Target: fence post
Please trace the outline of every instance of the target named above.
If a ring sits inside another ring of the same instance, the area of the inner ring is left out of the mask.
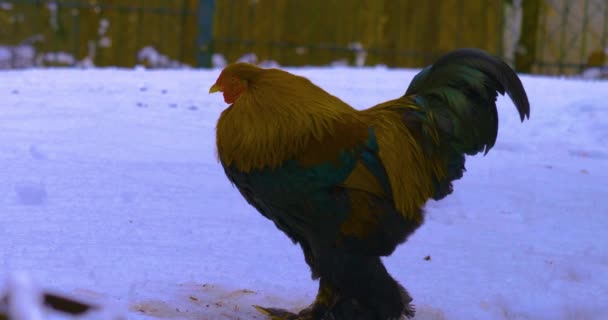
[[[212,33],[215,4],[215,0],[199,0],[199,6],[197,18],[197,23],[198,31],[196,47],[197,51],[197,67],[211,68],[211,56],[213,52],[212,43],[213,37]]]
[[[532,73],[533,67],[537,61],[536,57],[538,45],[537,41],[539,28],[540,28],[540,18],[541,14],[546,14],[546,9],[543,5],[544,2],[540,0],[522,0],[522,20],[520,37],[517,43],[517,47],[524,50],[519,51],[515,50],[514,62],[515,70],[519,72],[528,73]]]

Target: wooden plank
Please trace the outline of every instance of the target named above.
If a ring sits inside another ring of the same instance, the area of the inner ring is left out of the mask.
[[[197,45],[197,37],[198,33],[197,16],[199,0],[179,0],[183,3],[181,19],[180,26],[181,24],[181,44],[180,53],[177,59],[191,66],[197,66],[197,54],[199,49]],[[213,52],[213,42],[212,45],[211,52]],[[212,27],[215,26],[212,20]]]

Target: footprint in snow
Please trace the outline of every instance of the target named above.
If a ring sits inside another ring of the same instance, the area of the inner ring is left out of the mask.
[[[36,205],[41,205],[45,203],[47,199],[47,192],[45,187],[43,183],[27,182],[23,182],[15,186],[15,190],[17,197],[18,203],[25,205],[35,206]]]
[[[35,145],[31,145],[29,148],[29,152],[32,158],[36,160],[46,160],[47,158],[46,154],[45,153],[41,151],[39,147]]]

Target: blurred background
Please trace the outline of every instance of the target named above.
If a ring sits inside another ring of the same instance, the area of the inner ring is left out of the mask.
[[[283,66],[326,65],[420,67],[428,64],[445,52],[460,47],[479,47],[502,57],[520,72],[537,74],[584,75],[591,77],[608,77],[608,1],[603,0],[363,0],[47,0],[0,0],[0,69],[53,66],[109,67],[131,67],[142,65],[149,68],[220,67],[228,62],[241,61]]]

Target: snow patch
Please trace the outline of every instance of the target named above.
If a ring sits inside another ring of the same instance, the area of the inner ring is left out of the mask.
[[[161,54],[155,47],[147,46],[139,50],[137,57],[138,62],[148,67],[153,68],[185,68],[189,67],[189,66],[178,61],[170,59],[168,56]]]
[[[75,64],[76,60],[73,55],[65,52],[49,52],[38,55],[36,60],[37,62],[36,64],[41,66],[44,65],[59,65],[70,66]]]
[[[349,45],[349,49],[351,49],[355,54],[355,58],[354,65],[358,67],[362,67],[365,66],[366,56],[367,58],[367,53],[364,48],[362,44],[359,42],[354,42],[350,44]]]
[[[255,64],[257,63],[258,59],[257,55],[254,53],[249,53],[245,54],[236,60],[238,61],[236,62],[242,62],[246,63]]]
[[[338,60],[332,61],[330,64],[331,67],[340,67],[344,68],[349,66],[349,63],[347,59],[340,59]]]
[[[29,44],[19,44],[21,45],[11,46],[0,45],[0,69],[15,68],[22,68],[34,66],[35,64],[36,51],[33,45]]]
[[[608,79],[608,67],[591,67],[593,68],[588,68],[583,71],[582,76],[585,79]]]
[[[101,18],[99,21],[98,31],[98,35],[101,36],[105,35],[107,32],[110,26],[110,24],[109,20],[105,18]]]
[[[59,28],[58,21],[58,11],[59,7],[56,1],[55,0],[51,0],[47,2],[47,8],[49,12],[49,24],[56,32]]]
[[[271,60],[264,60],[257,64],[261,67],[264,68],[279,68],[280,66],[280,65],[277,61]]]
[[[212,67],[215,68],[222,69],[227,65],[227,61],[223,55],[218,53],[214,53],[211,58]]]
[[[7,11],[9,11],[13,9],[13,7],[12,3],[8,2],[0,2],[0,9]]]

